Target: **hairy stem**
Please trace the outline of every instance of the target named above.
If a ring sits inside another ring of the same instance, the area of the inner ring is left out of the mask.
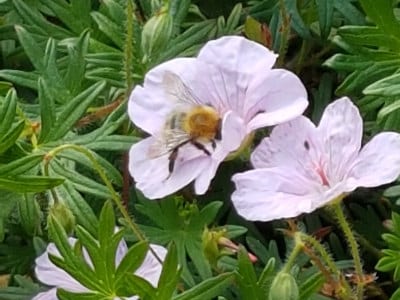
[[[344,234],[348,244],[350,248],[351,254],[353,258],[356,275],[358,276],[356,294],[357,299],[362,300],[363,298],[363,290],[364,286],[363,279],[364,278],[363,273],[362,265],[361,261],[357,242],[355,237],[345,216],[341,207],[341,201],[335,201],[332,205],[333,211],[337,219],[338,223],[342,230]]]

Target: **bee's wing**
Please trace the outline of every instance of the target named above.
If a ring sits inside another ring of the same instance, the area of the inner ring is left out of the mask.
[[[200,103],[190,88],[183,82],[179,76],[172,72],[166,71],[163,76],[163,81],[162,81],[165,91],[173,102],[176,102],[182,104],[199,105]]]
[[[155,141],[149,148],[148,156],[151,158],[156,158],[160,156],[164,155],[170,152],[177,147],[185,143],[190,140],[190,136],[185,132],[181,130],[177,129],[169,129],[164,131],[162,135],[156,137]]]

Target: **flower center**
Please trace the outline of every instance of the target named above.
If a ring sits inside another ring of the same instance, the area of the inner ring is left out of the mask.
[[[321,180],[323,185],[329,187],[329,182],[324,170],[323,169],[321,165],[319,165],[318,167],[317,165],[316,171]]]

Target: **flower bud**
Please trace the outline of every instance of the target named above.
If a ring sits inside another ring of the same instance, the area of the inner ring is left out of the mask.
[[[294,278],[291,274],[284,272],[279,272],[272,282],[269,294],[268,300],[299,300],[299,290],[296,282]]]
[[[65,203],[59,202],[57,203],[56,203],[50,208],[49,212],[48,219],[53,218],[57,220],[62,226],[68,235],[72,234],[74,230],[76,222],[75,221],[75,217],[69,208]]]
[[[170,39],[172,34],[173,28],[173,21],[172,16],[165,10],[167,9],[163,9],[156,15],[155,15],[148,20],[144,26],[142,32],[142,46],[143,50],[147,56],[151,56],[155,52],[162,50]]]

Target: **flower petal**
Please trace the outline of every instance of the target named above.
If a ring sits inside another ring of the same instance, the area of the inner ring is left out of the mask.
[[[47,247],[46,251],[40,256],[35,260],[36,265],[35,269],[36,277],[43,283],[50,286],[55,286],[73,292],[86,292],[90,290],[83,286],[66,272],[55,265],[49,260],[48,253],[56,256],[61,257],[59,252],[54,243],[50,243]],[[76,241],[76,239],[70,238],[69,241],[72,246]]]
[[[248,132],[262,127],[274,125],[290,120],[302,114],[308,105],[307,92],[304,86],[298,77],[294,73],[281,69],[275,69],[258,73],[250,83],[246,95],[246,104],[245,108],[246,118],[249,122],[248,127]]]
[[[116,266],[119,266],[120,263],[128,251],[128,247],[124,239],[122,239],[118,245],[116,252],[116,256],[115,259]],[[119,229],[115,230],[118,231],[118,230]]]
[[[281,124],[275,127],[268,138],[263,139],[253,152],[251,156],[251,162],[255,168],[263,168],[280,167],[288,169],[290,173],[294,171],[309,179],[314,185],[313,189],[318,189],[320,185],[324,184],[324,178],[321,177],[321,170],[323,170],[321,162],[325,160],[322,145],[315,125],[307,117],[301,116],[291,121]]]
[[[361,147],[362,133],[362,119],[356,106],[351,101],[348,97],[343,97],[328,105],[323,114],[318,129],[323,140],[324,148],[323,152],[325,153],[329,159],[326,170],[328,178],[336,182],[342,180],[348,172],[348,168],[352,165],[358,154]]]
[[[177,191],[191,182],[211,164],[211,157],[206,154],[189,143],[179,148],[177,156],[175,160],[173,173],[169,173],[169,153],[153,159],[148,158],[149,148],[154,142],[154,137],[149,137],[133,145],[130,151],[129,158],[130,156],[129,168],[131,175],[135,179],[137,188],[142,191],[145,196],[150,199],[158,199]]]
[[[284,218],[295,217],[303,213],[309,213],[333,200],[344,192],[345,187],[341,184],[332,188],[319,187],[319,190],[306,178],[290,169],[284,168],[273,168],[269,169],[257,169],[234,175],[232,179],[236,185],[236,189],[232,196],[232,202],[239,215],[248,220],[255,221],[267,221]]]
[[[222,144],[224,148],[227,152],[232,152],[238,149],[246,136],[246,127],[242,119],[233,111],[228,111],[224,116],[222,121],[221,136],[222,140]]]
[[[58,300],[57,293],[57,288],[53,288],[49,290],[48,291],[37,294],[32,300]]]
[[[145,279],[155,287],[157,286],[159,278],[161,274],[162,269],[162,265],[156,258],[150,250],[146,256],[141,266],[136,270],[135,274]],[[150,244],[150,246],[155,252],[158,257],[163,261],[164,261],[167,254],[167,249],[159,245]]]
[[[198,59],[215,66],[224,71],[243,73],[250,75],[260,70],[264,71],[272,68],[278,56],[260,44],[238,36],[226,36],[209,42],[199,51]]]
[[[348,180],[350,184],[362,187],[374,187],[389,183],[395,180],[400,174],[400,136],[398,133],[390,132],[385,132],[377,135],[373,138],[364,146],[350,171]]]
[[[294,217],[302,213],[311,211],[311,207],[312,200],[303,195],[299,195],[295,193],[289,195],[289,190],[285,193],[280,191],[282,189],[288,189],[287,185],[293,183],[294,177],[288,181],[282,178],[278,179],[279,174],[277,169],[258,169],[234,175],[232,179],[236,185],[236,189],[231,197],[234,206],[239,215],[248,220],[257,221],[266,221],[283,218]],[[282,185],[281,189],[277,189],[277,187],[265,187],[269,184],[278,185]],[[300,189],[307,186],[303,184],[293,185],[293,187]]]
[[[143,86],[136,86],[132,92],[128,104],[128,112],[130,117],[134,124],[150,134],[154,134],[160,131],[164,126],[166,117],[171,111],[176,103],[171,102],[165,91],[165,87],[163,84],[163,78],[166,71],[172,72],[182,78],[184,82],[188,81],[196,75],[196,66],[196,58],[178,58],[166,62],[152,69],[146,74]]]

